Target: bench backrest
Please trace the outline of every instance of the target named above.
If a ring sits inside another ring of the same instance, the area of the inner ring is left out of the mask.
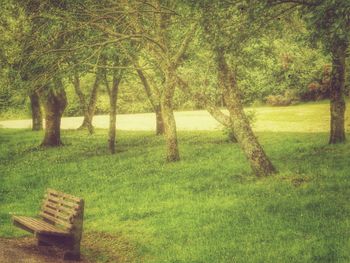
[[[53,225],[58,226],[67,231],[71,231],[74,225],[75,218],[82,212],[83,206],[83,199],[61,192],[51,189],[47,189],[43,202],[41,210],[39,214],[45,221]]]

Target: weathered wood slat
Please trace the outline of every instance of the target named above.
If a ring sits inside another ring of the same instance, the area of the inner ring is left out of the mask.
[[[48,213],[53,216],[58,218],[67,222],[70,222],[70,220],[72,216],[66,213],[62,213],[59,208],[55,209],[51,208],[47,206],[43,206],[42,209],[42,211]]]
[[[46,201],[53,202],[51,203],[56,203],[72,208],[78,209],[79,207],[80,206],[76,203],[70,202],[60,198],[52,196],[53,195],[46,195],[45,197]]]
[[[36,219],[29,217],[15,216],[14,215],[13,220],[33,230],[38,233],[48,233],[65,235],[69,235],[69,232],[65,230],[55,227],[52,225],[46,222]]]
[[[75,204],[75,205],[80,203],[78,202],[80,201],[73,200],[64,196],[53,194],[55,193],[46,193],[45,196],[51,198],[51,197],[54,198],[65,201],[65,202]]]
[[[62,196],[58,196],[52,193],[46,193],[45,196],[48,199],[60,200],[65,202],[69,205],[75,206],[73,205],[78,205],[79,203],[78,201],[72,200]]]
[[[47,225],[41,224],[35,219],[27,217],[23,217],[21,218],[17,218],[17,221],[24,223],[29,227],[35,230],[40,230],[53,231],[56,230],[52,228],[52,225]]]
[[[60,220],[59,218],[52,216],[44,212],[40,212],[39,214],[40,216],[49,220],[56,223],[57,224],[61,225],[67,229],[68,230],[70,230],[72,228],[72,224],[71,224],[67,221]]]
[[[81,200],[82,199],[75,196],[61,192],[57,191],[58,190],[50,189],[51,188],[47,189],[47,192],[51,194],[53,194],[57,196],[64,197],[68,199],[72,199],[70,200],[77,202],[78,204]]]
[[[68,215],[74,215],[76,214],[78,209],[65,207],[66,206],[60,206],[58,207],[57,203],[51,202],[45,199],[44,198],[42,207],[48,207],[52,209],[58,209],[61,211],[59,212],[66,213]]]

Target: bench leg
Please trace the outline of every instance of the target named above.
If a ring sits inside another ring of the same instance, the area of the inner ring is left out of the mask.
[[[66,252],[64,256],[64,260],[80,260],[80,243],[82,235],[83,225],[84,204],[84,200],[81,200],[79,204],[80,210],[76,216],[74,222],[74,226],[72,232],[72,237],[71,242],[72,240],[71,246],[70,246],[68,251]]]

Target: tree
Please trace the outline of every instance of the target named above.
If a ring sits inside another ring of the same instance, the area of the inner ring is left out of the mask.
[[[109,131],[108,144],[111,154],[115,154],[116,134],[116,123],[117,105],[117,101],[119,89],[119,86],[123,76],[123,70],[113,71],[112,81],[112,85],[110,89],[107,78],[106,79],[106,86],[108,91],[110,104],[110,111],[109,115],[110,119],[109,126]]]
[[[38,131],[43,129],[43,118],[40,104],[40,100],[39,96],[37,92],[33,92],[29,95],[30,99],[31,108],[32,116],[32,130],[34,131]]]
[[[175,3],[168,3],[168,6],[162,6],[161,1],[155,0],[151,4],[154,9],[152,14],[145,14],[141,17],[137,16],[132,17],[132,22],[134,27],[137,32],[147,32],[149,41],[144,47],[149,55],[158,65],[158,69],[161,73],[163,81],[159,99],[162,118],[164,125],[164,135],[167,149],[166,151],[167,161],[172,162],[180,160],[177,137],[176,124],[173,111],[173,102],[174,94],[177,83],[176,71],[183,61],[184,57],[189,45],[195,34],[196,27],[193,23],[184,35],[181,31],[179,35],[174,34],[174,23],[178,26],[181,21],[178,17],[175,17],[173,11],[176,7]],[[149,25],[148,27],[144,25]]]
[[[147,56],[142,53],[142,45],[138,45],[138,48],[134,47],[134,52],[125,52],[128,58],[132,63],[139,78],[146,94],[154,112],[156,116],[156,135],[164,135],[165,131],[164,123],[161,111],[160,99],[161,95],[161,91],[158,87],[157,83],[155,79],[156,77],[160,78],[161,73],[156,74],[157,69],[153,68],[153,74],[149,74],[146,70],[143,70],[140,66],[139,61],[141,58],[147,60]],[[138,24],[135,28],[141,28]],[[152,62],[148,59],[147,64]],[[144,45],[148,45],[145,42]],[[158,85],[161,86],[161,84]]]
[[[66,94],[64,88],[62,79],[59,77],[55,77],[50,83],[43,87],[43,89],[39,91],[44,102],[45,116],[45,134],[41,146],[48,147],[55,147],[60,146],[63,144],[61,140],[61,119],[64,111],[67,105],[67,101]]]
[[[225,103],[230,115],[230,123],[238,143],[250,164],[252,169],[257,176],[267,176],[277,172],[269,159],[252,130],[248,119],[243,109],[241,98],[241,93],[237,84],[237,61],[236,57],[239,57],[241,51],[251,37],[252,30],[256,29],[257,25],[253,24],[247,23],[247,17],[236,5],[227,5],[227,3],[212,3],[204,2],[199,5],[202,16],[201,24],[203,31],[204,39],[210,49],[217,71],[217,84],[224,98]],[[208,12],[213,15],[207,17]],[[228,64],[227,60],[231,61]]]
[[[22,60],[24,51],[22,42],[27,42],[31,29],[26,19],[25,13],[23,9],[18,9],[13,1],[4,1],[2,12],[0,18],[0,60],[2,81],[2,85],[8,86],[7,89],[11,89],[12,93],[16,93],[20,96],[25,96],[29,94],[32,116],[32,131],[42,130],[42,115],[38,93],[29,91],[23,88],[26,80],[26,73],[18,73]],[[11,96],[6,99],[10,100]],[[8,92],[7,95],[11,95]]]
[[[312,40],[322,42],[325,51],[331,54],[332,60],[332,69],[330,87],[330,133],[329,144],[345,142],[345,133],[344,118],[346,106],[344,95],[345,97],[346,53],[350,40],[350,2],[341,0],[330,1],[322,0],[302,0],[298,1],[282,0],[270,0],[266,2],[268,8],[283,4],[285,5],[300,6],[300,11],[308,26],[311,32]]]
[[[60,136],[60,124],[62,115],[67,103],[63,84],[62,75],[63,70],[61,64],[64,59],[52,53],[47,53],[48,49],[59,48],[64,44],[64,38],[62,33],[64,30],[64,26],[49,15],[49,12],[57,12],[66,8],[66,3],[53,3],[44,1],[40,2],[34,1],[13,1],[17,11],[7,18],[9,22],[15,19],[16,14],[20,12],[23,22],[23,30],[13,39],[14,43],[19,49],[17,60],[12,64],[12,68],[17,71],[22,83],[22,87],[30,94],[33,108],[33,128],[39,128],[41,123],[40,109],[38,97],[39,96],[45,111],[45,135],[41,145],[44,146],[58,146],[62,144]]]
[[[92,86],[89,97],[89,98],[88,102],[81,88],[79,75],[76,71],[74,74],[73,85],[76,93],[79,99],[80,105],[83,111],[84,117],[83,122],[79,128],[80,130],[87,129],[91,135],[94,131],[94,128],[92,122],[94,115],[96,107],[98,92],[100,84],[102,80],[102,67],[98,67],[97,71],[95,74],[95,79]]]
[[[239,91],[237,87],[236,76],[235,72],[229,66],[226,61],[224,50],[219,47],[215,47],[217,65],[218,67],[218,79],[219,85],[222,90],[227,107],[228,110],[231,116],[231,121],[233,130],[239,144],[246,156],[254,172],[258,176],[268,176],[276,171],[252,130],[248,118],[244,112],[240,97]]]
[[[156,135],[162,135],[166,132],[165,131],[164,123],[161,111],[161,106],[159,100],[160,96],[160,92],[155,85],[153,85],[153,89],[157,91],[157,96],[155,96],[152,90],[149,79],[153,78],[151,77],[146,78],[146,75],[143,70],[139,68],[138,63],[136,66],[136,71],[144,88],[146,94],[151,104],[156,116]],[[151,83],[155,83],[154,79],[153,81],[152,79]]]

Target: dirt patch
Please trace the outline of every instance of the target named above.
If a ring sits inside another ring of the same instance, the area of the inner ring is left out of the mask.
[[[53,246],[46,247],[37,246],[35,238],[31,237],[26,237],[24,238],[0,238],[0,262],[3,263],[57,263],[77,262],[75,261],[63,261],[63,255],[64,251]],[[81,263],[91,263],[93,262],[88,260],[82,256]]]
[[[0,238],[0,263],[58,263],[69,262],[92,263],[96,262],[111,263],[138,262],[143,262],[142,258],[138,256],[136,247],[129,242],[122,234],[114,235],[98,232],[91,232],[83,235],[81,247],[82,253],[80,261],[63,261],[64,250],[61,249],[54,246],[38,246],[36,240],[33,236],[18,238]]]

